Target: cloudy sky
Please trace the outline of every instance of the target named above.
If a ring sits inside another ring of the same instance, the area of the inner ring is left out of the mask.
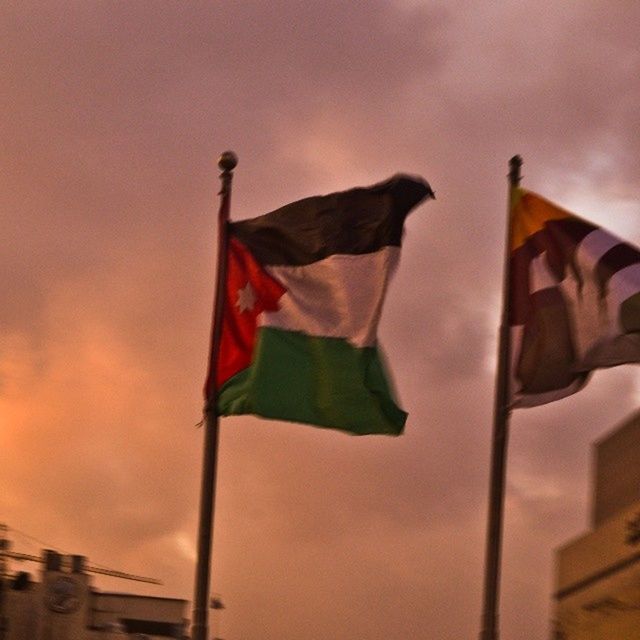
[[[409,420],[403,438],[363,437],[246,417],[222,420],[212,588],[226,603],[211,625],[226,640],[473,638],[479,633],[494,372],[509,158],[519,152],[524,158],[524,185],[640,244],[640,56],[637,39],[640,5],[634,0],[526,3],[453,0],[292,1],[132,0],[5,0],[0,6],[1,277],[0,334],[0,519],[9,525],[16,550],[35,553],[43,546],[86,555],[95,563],[164,580],[163,588],[96,578],[99,588],[192,598],[202,439],[201,414],[215,271],[218,154],[229,147],[238,153],[232,217],[252,217],[298,198],[380,181],[401,170],[429,179],[439,198],[417,209],[408,220],[402,261],[389,294],[379,333]],[[631,366],[597,373],[584,391],[554,404],[513,414],[508,473],[501,624],[503,638],[546,639],[552,612],[553,550],[588,527],[590,443],[636,409],[640,395],[638,369]]]

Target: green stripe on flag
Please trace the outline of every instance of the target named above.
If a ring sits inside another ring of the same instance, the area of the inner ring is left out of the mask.
[[[218,410],[220,415],[254,414],[262,417],[316,425],[322,427],[335,428],[357,434],[377,433],[398,435],[402,432],[407,414],[396,405],[380,355],[376,347],[356,348],[343,339],[311,336],[298,332],[262,327],[257,334],[257,342],[251,366],[233,377],[221,388],[218,397]]]

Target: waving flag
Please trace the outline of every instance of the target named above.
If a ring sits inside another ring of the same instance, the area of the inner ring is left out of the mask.
[[[301,200],[257,218],[230,223],[225,306],[218,363],[211,362],[205,392],[211,402],[214,397],[219,415],[248,414],[344,430],[358,434],[376,433],[401,434],[407,414],[397,406],[378,348],[376,332],[390,276],[398,261],[405,217],[423,199],[434,196],[428,184],[420,179],[399,175],[377,185]]]
[[[509,318],[511,341],[510,390],[512,408],[544,404],[574,393],[583,386],[594,369],[640,361],[640,251],[601,228],[564,210],[532,192],[517,188],[512,189]]]

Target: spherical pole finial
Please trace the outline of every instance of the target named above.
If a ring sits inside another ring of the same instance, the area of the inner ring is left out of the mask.
[[[229,150],[222,153],[218,161],[218,165],[221,170],[225,172],[230,172],[237,166],[238,162],[238,158],[236,154],[232,151]]]
[[[521,155],[515,155],[510,159],[509,164],[510,169],[508,178],[509,176],[510,183],[512,187],[518,187],[522,178],[521,173],[521,169],[523,162]]]

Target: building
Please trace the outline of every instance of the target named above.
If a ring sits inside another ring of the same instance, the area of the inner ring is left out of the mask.
[[[54,551],[44,551],[42,559],[41,581],[35,581],[24,571],[8,577],[5,569],[0,590],[0,640],[123,640],[127,638],[140,640],[186,639],[187,621],[185,617],[187,604],[185,600],[99,591],[91,585],[91,578],[84,556],[63,556]],[[5,552],[5,556],[14,557],[22,555]]]
[[[640,413],[639,411],[593,445],[591,530],[556,551],[556,628],[553,635],[556,640],[640,640]]]

